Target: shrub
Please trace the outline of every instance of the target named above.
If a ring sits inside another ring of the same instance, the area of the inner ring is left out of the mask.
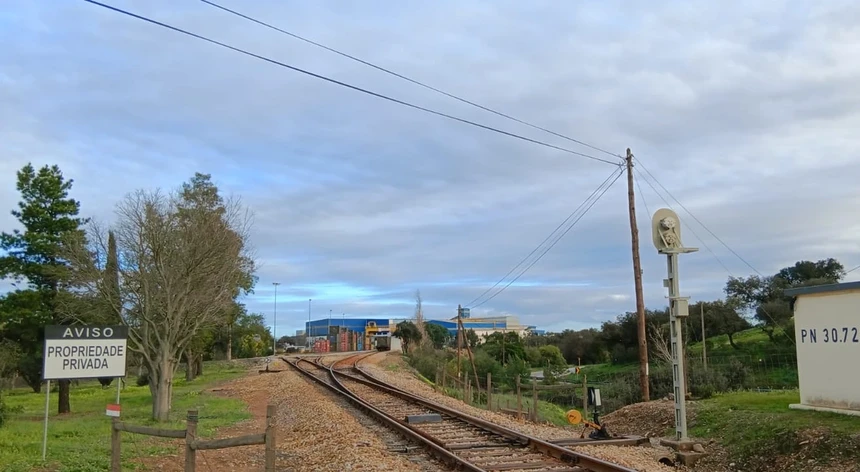
[[[727,381],[727,388],[733,390],[739,390],[747,387],[751,373],[750,369],[740,361],[738,359],[732,358],[728,368],[726,371],[725,377]]]
[[[433,382],[438,368],[444,364],[446,360],[444,352],[435,350],[431,347],[422,347],[415,350],[407,356],[409,364],[423,376]]]
[[[701,368],[690,371],[689,382],[690,393],[695,396],[701,398],[710,398],[714,393],[725,392],[728,388],[728,381],[723,373],[714,369],[705,370]]]

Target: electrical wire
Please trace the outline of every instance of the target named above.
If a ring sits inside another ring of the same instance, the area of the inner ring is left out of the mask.
[[[638,179],[638,173],[634,177],[634,181],[638,190],[638,194],[645,208],[648,217],[646,221],[650,221],[652,214],[646,200]]]
[[[533,261],[526,267],[514,278],[488,298],[470,307],[470,309],[478,307],[493,299],[501,293],[516,281],[547,254],[589,211],[597,202],[612,186],[620,177],[624,173],[624,169],[620,169],[608,185],[605,186],[602,190],[569,226]],[[591,197],[591,196],[586,199],[586,203]]]
[[[646,167],[639,158],[634,158],[650,177],[691,217],[710,234],[733,254],[742,262],[755,272],[760,277],[764,277],[763,274],[754,267],[729,246],[720,238],[715,234],[675,197],[666,188]],[[790,337],[787,331],[781,324],[777,323],[775,319],[767,310],[763,305],[757,306],[767,318],[777,327],[781,329],[785,335],[792,343],[796,345],[795,340]],[[731,277],[734,277],[731,272],[720,262],[724,269],[728,272]],[[704,246],[704,241],[701,242]]]
[[[764,276],[745,259],[730,247],[720,238],[715,234],[705,225],[691,212],[675,197],[666,188],[646,167],[639,158],[634,158],[651,178],[683,209],[704,229],[742,262],[760,276]]]
[[[548,247],[533,261],[526,267],[513,279],[503,287],[488,298],[473,306],[469,309],[480,306],[496,297],[511,285],[523,275],[540,260],[545,255],[573,228],[620,177],[623,173],[622,169],[615,177],[590,204],[565,231],[556,238],[549,247]]]
[[[88,3],[150,23],[183,34],[229,49],[236,52],[322,80],[359,92],[410,108],[497,133],[556,150],[612,165],[617,167],[618,163],[611,161],[513,133],[417,105],[356,86],[260,55],[168,24],[93,0],[82,0]]]
[[[263,26],[334,53],[414,84],[475,107],[513,121],[545,132],[611,156],[623,159],[623,156],[554,131],[525,121],[458,96],[378,65],[301,36],[218,4],[209,0],[200,0],[204,3]]]
[[[684,228],[688,229],[704,248],[711,254],[724,270],[725,270],[733,277],[734,277],[733,273],[727,266],[702,238],[698,234],[693,228],[683,221],[681,223]],[[672,206],[668,201],[645,176],[634,166],[634,174],[646,182],[658,197],[665,203],[668,208],[672,209]],[[637,185],[639,179],[636,179]]]
[[[855,271],[859,269],[860,269],[860,265],[859,265],[845,272],[846,275]]]
[[[464,305],[468,307],[480,299],[494,288],[500,284],[517,269],[522,265],[548,241],[572,218],[577,214],[582,207],[610,181],[617,171],[612,171],[608,177],[590,194],[588,198],[584,201],[569,215],[537,246],[515,266],[506,273],[499,281],[469,302]]]

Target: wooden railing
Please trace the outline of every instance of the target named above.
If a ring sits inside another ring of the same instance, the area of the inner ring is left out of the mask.
[[[176,439],[185,439],[185,472],[196,472],[196,451],[226,448],[261,444],[265,444],[265,472],[275,472],[275,453],[276,447],[274,421],[276,414],[276,406],[268,404],[267,408],[265,432],[230,438],[211,440],[202,440],[197,438],[198,410],[188,410],[187,414],[186,429],[182,430],[163,429],[129,424],[121,422],[117,417],[112,418],[111,439],[111,472],[121,472],[121,432]]]

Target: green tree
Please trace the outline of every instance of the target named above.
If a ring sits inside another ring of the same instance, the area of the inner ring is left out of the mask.
[[[773,277],[786,281],[789,286],[794,286],[814,280],[818,280],[822,283],[835,283],[846,276],[844,266],[834,258],[829,258],[814,262],[805,260],[796,262],[793,266],[782,269]]]
[[[464,334],[466,342],[467,342],[470,348],[475,349],[480,343],[480,338],[472,328],[466,330]]]
[[[130,194],[117,206],[114,229],[119,255],[119,265],[123,318],[129,326],[129,349],[140,356],[148,379],[153,400],[152,415],[156,421],[168,420],[172,394],[172,379],[176,373],[180,359],[197,337],[223,323],[237,296],[253,276],[254,264],[247,247],[251,222],[250,215],[236,200],[223,203],[224,211],[214,210],[204,204],[193,206],[180,192],[168,194],[139,190]],[[81,240],[71,246],[66,256],[74,266],[75,287],[79,293],[103,300],[110,298],[104,279],[104,268],[107,250],[105,232],[94,228],[91,232],[93,245]]]
[[[527,361],[521,358],[515,356],[510,358],[508,364],[504,368],[505,377],[511,387],[516,385],[516,377],[519,376],[522,383],[529,380],[531,373]]]
[[[608,354],[601,332],[593,328],[577,331],[571,330],[566,330],[558,335],[558,341],[549,341],[558,345],[562,353],[569,364],[590,364],[607,362]],[[556,336],[547,336],[548,338]]]
[[[42,381],[42,354],[44,326],[51,323],[51,316],[44,309],[40,292],[31,289],[11,291],[0,298],[0,324],[4,325],[0,331],[0,339],[3,339],[8,348],[19,354],[12,359],[7,359],[5,366],[6,374],[16,371],[37,394],[41,391]]]
[[[447,328],[438,324],[430,323],[425,323],[424,326],[425,333],[435,349],[442,349],[452,337]]]
[[[567,363],[560,350],[557,346],[550,345],[540,346],[539,350],[545,382],[551,384],[555,383],[563,376],[567,373]]]
[[[18,282],[25,281],[38,295],[39,323],[62,324],[68,322],[59,305],[61,292],[67,289],[70,275],[67,262],[61,257],[63,244],[69,238],[83,238],[84,234],[81,227],[88,220],[79,218],[80,202],[68,197],[74,180],[66,180],[58,166],[44,166],[37,171],[30,163],[17,172],[17,190],[22,194],[17,210],[11,211],[23,227],[23,231],[17,229],[9,233],[0,233],[0,250],[5,251],[7,255],[0,257],[0,277],[13,279]],[[59,390],[58,413],[70,413],[70,380],[61,380],[58,384]],[[41,363],[41,348],[22,346],[26,350],[26,367],[29,371]],[[26,321],[18,329],[28,326],[31,331],[28,336],[37,339],[37,344],[41,345],[39,338],[43,338],[44,332],[35,327],[45,325]]]
[[[271,352],[273,338],[270,330],[266,324],[264,315],[255,313],[253,314],[242,313],[236,320],[233,335],[235,338],[235,344],[240,346],[236,353],[236,358],[244,358],[259,357]],[[246,337],[253,339],[259,339],[259,343],[260,348],[250,351],[241,345]]]
[[[492,357],[505,366],[511,359],[516,358],[523,360],[526,359],[525,347],[522,339],[517,332],[495,332],[484,337],[483,349]]]
[[[107,305],[105,312],[102,317],[111,323],[122,324],[123,322],[121,315],[122,311],[121,305],[122,301],[120,289],[119,274],[119,267],[117,249],[115,234],[110,230],[108,233],[108,248],[103,281],[105,287],[105,291],[108,296],[103,303]],[[110,377],[102,377],[97,379],[103,387],[109,386],[114,379]]]
[[[786,288],[836,283],[845,276],[844,266],[833,258],[816,261],[798,261],[793,266],[785,267],[772,276],[752,276],[745,278],[729,277],[724,290],[730,303],[734,303],[752,316],[758,322],[758,326],[766,333],[772,342],[776,342],[776,333],[779,328],[789,339],[794,335],[789,329],[793,315],[789,305],[789,299],[783,294]]]
[[[401,340],[403,352],[408,355],[410,346],[419,344],[422,338],[422,336],[416,325],[410,321],[402,321],[396,325],[396,329],[392,336],[397,337]]]
[[[702,342],[701,325],[701,316],[704,309],[705,325],[705,338],[726,334],[731,346],[736,349],[740,349],[734,342],[734,335],[751,327],[750,322],[741,316],[735,303],[730,300],[717,300],[708,302],[703,301],[690,305],[688,324],[690,326],[688,342]]]
[[[201,329],[194,338],[189,341],[185,349],[184,356],[186,360],[186,380],[192,380],[202,373],[204,357],[213,351],[217,336],[216,332],[219,328],[226,327],[227,331],[231,331],[238,315],[236,298],[242,293],[248,294],[252,292],[256,279],[252,274],[253,264],[249,263],[250,270],[244,274],[242,279],[234,291],[234,302],[225,308],[220,316],[212,324]],[[197,172],[189,181],[182,184],[177,205],[177,215],[180,221],[193,221],[201,216],[223,218],[227,210],[218,188],[211,180],[211,174],[205,174]],[[228,359],[232,358],[232,345],[227,345]],[[232,344],[233,338],[232,334],[227,334],[228,344]],[[234,235],[239,240],[239,234]]]

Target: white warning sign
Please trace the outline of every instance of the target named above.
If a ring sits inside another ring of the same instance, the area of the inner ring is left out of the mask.
[[[124,326],[45,326],[45,339],[43,373],[43,379],[48,380],[93,378],[100,377],[124,377],[126,373],[126,361],[128,328]]]

